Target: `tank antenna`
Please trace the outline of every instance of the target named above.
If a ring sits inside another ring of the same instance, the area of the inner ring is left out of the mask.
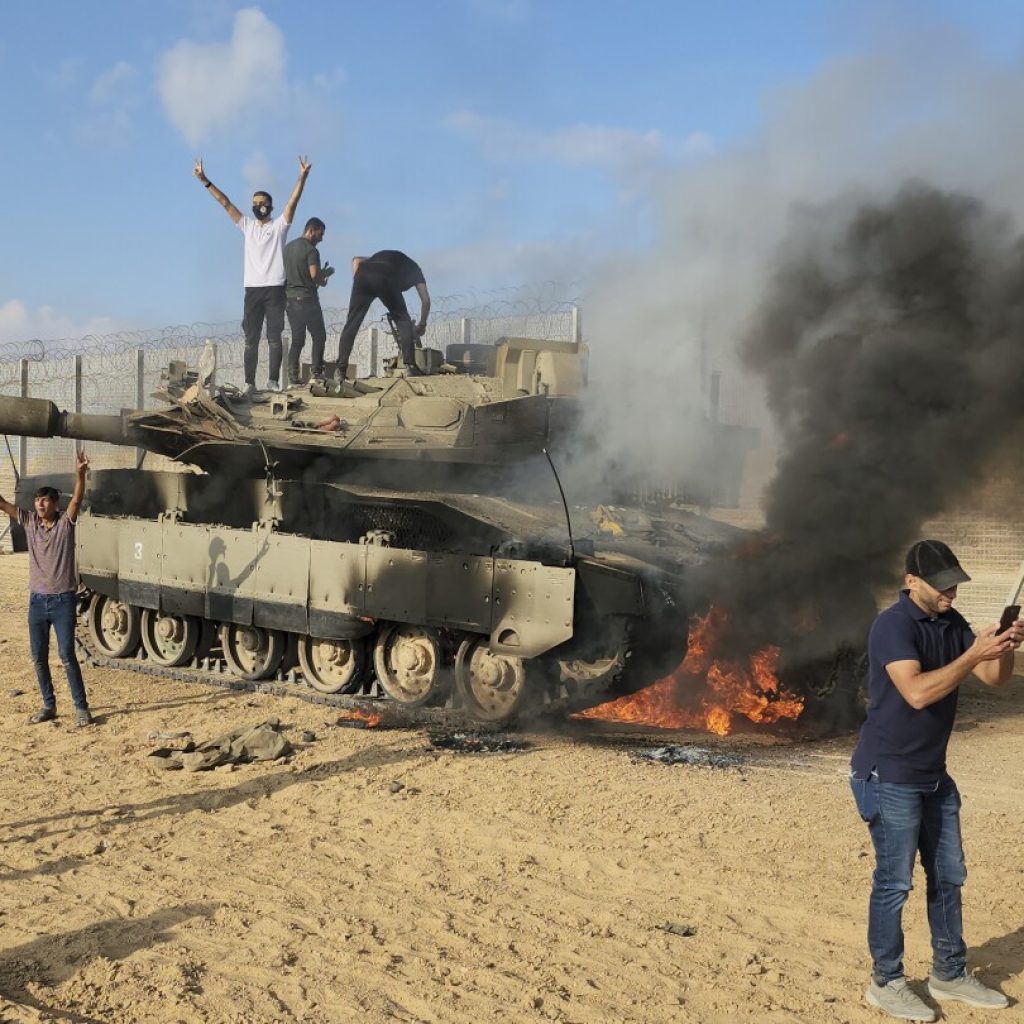
[[[561,498],[565,515],[571,557],[574,563],[576,558],[570,516],[566,498],[560,479],[548,449],[545,446],[542,451],[548,462],[554,476]]]
[[[271,460],[267,449],[262,440],[257,437],[257,442],[261,449],[264,457],[265,465],[265,479],[268,499],[273,500],[277,497],[275,485],[276,481],[274,472],[277,462]]]

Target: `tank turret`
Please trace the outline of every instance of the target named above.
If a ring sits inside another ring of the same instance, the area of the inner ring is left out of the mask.
[[[214,472],[229,468],[234,475],[262,475],[271,463],[278,474],[293,475],[315,462],[321,475],[341,475],[361,462],[422,463],[470,466],[500,466],[537,455],[569,426],[585,377],[585,348],[579,344],[515,338],[490,346],[449,346],[449,361],[437,365],[437,371],[411,377],[393,368],[388,375],[355,381],[314,382],[283,392],[258,392],[248,397],[232,386],[211,387],[180,363],[172,363],[156,396],[166,403],[163,408],[103,415],[69,413],[42,399],[0,398],[0,433],[40,437],[65,437],[138,447]]]

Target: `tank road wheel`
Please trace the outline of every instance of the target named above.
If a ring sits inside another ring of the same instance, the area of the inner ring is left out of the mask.
[[[629,636],[628,625],[622,617],[603,621],[603,634],[599,643],[582,652],[583,657],[559,658],[556,663],[559,681],[576,695],[586,695],[600,693],[612,684],[625,669],[629,652]]]
[[[374,664],[378,681],[389,696],[404,707],[415,708],[447,695],[449,680],[444,665],[440,639],[435,631],[420,627],[405,625],[392,625],[382,630],[377,637],[374,648]]]
[[[235,624],[222,624],[220,633],[222,650],[229,669],[233,674],[245,680],[254,681],[271,677],[281,662],[285,648],[285,635],[278,631]]]
[[[365,638],[351,639],[323,639],[300,635],[297,639],[298,658],[304,676],[309,685],[320,692],[330,694],[355,692],[364,679],[369,663],[369,652]]]
[[[105,595],[95,594],[87,609],[87,625],[89,636],[100,654],[114,658],[130,657],[137,650],[140,634],[139,609]]]
[[[163,614],[147,609],[141,613],[141,630],[143,647],[152,661],[164,667],[176,667],[188,663],[195,654],[200,635],[200,625],[194,617]]]
[[[458,650],[455,662],[455,677],[457,689],[467,713],[475,720],[490,724],[506,724],[521,706],[526,692],[526,668],[523,659],[491,653],[484,638],[463,641]]]

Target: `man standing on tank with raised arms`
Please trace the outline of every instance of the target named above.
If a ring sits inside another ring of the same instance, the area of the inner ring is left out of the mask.
[[[283,347],[282,342],[286,303],[285,284],[286,279],[283,249],[312,164],[303,156],[299,156],[299,176],[281,217],[272,220],[273,202],[269,192],[258,190],[252,196],[252,218],[243,216],[226,195],[213,184],[205,173],[202,160],[197,158],[194,167],[194,174],[240,229],[244,238],[244,282],[245,292],[242,327],[245,339],[244,360],[245,392],[250,398],[255,390],[259,343],[265,318],[270,353],[269,388],[279,390]]]
[[[76,456],[76,482],[66,511],[60,511],[58,489],[44,485],[35,492],[32,511],[23,510],[0,496],[0,509],[25,529],[29,555],[29,599],[28,622],[31,654],[42,699],[42,707],[30,717],[30,724],[38,724],[57,718],[56,701],[49,665],[50,626],[56,632],[59,655],[65,669],[75,710],[75,724],[88,727],[92,721],[81,670],[75,651],[75,633],[77,574],[75,564],[75,527],[83,495],[89,461],[83,451]]]

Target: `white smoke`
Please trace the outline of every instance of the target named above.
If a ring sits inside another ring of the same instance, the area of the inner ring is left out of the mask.
[[[662,174],[654,197],[657,240],[647,253],[625,252],[609,261],[590,283],[584,300],[597,396],[601,397],[596,417],[607,459],[645,465],[653,477],[678,479],[696,452],[693,422],[708,409],[707,382],[700,370],[722,370],[724,394],[735,384],[733,419],[765,425],[757,386],[738,368],[735,346],[750,329],[780,246],[800,208],[846,196],[852,201],[890,199],[908,179],[922,179],[938,187],[978,195],[988,206],[1015,214],[1024,213],[1024,108],[1015,101],[1024,87],[1024,67],[1018,62],[1000,64],[980,53],[971,40],[937,28],[927,32],[919,25],[864,54],[835,60],[804,84],[789,86],[766,99],[764,125],[751,139]]]

